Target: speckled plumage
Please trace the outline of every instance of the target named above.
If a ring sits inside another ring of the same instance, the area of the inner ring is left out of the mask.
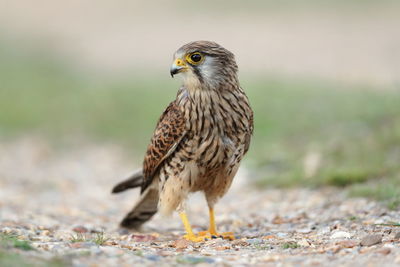
[[[182,58],[193,53],[198,52],[204,55],[204,61],[196,65],[186,62],[187,68],[183,74],[183,85],[178,92],[176,99],[169,105],[162,115],[157,125],[146,154],[143,165],[143,177],[135,178],[136,183],[130,183],[137,185],[137,179],[142,179],[142,195],[141,202],[146,202],[146,193],[148,201],[154,204],[142,213],[141,223],[150,218],[158,210],[164,214],[169,214],[175,210],[183,211],[188,194],[192,192],[204,191],[210,209],[227,192],[238,169],[242,158],[248,150],[253,129],[253,113],[247,97],[239,84],[237,76],[237,66],[233,54],[214,42],[198,41],[184,45],[175,53],[174,58]],[[131,213],[127,215],[122,224],[127,227],[137,224],[140,212],[143,208],[143,204],[137,204]]]

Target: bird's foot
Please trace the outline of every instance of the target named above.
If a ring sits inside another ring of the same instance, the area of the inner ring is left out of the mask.
[[[203,242],[209,240],[211,240],[205,236],[203,236],[192,234],[186,234],[182,237],[185,239],[189,241],[196,242],[196,243],[199,242]]]
[[[235,240],[235,236],[234,236],[233,232],[227,232],[219,233],[212,231],[213,232],[207,231],[202,231],[200,232],[199,232],[198,236],[207,238],[208,240],[213,239],[220,238],[230,240]]]

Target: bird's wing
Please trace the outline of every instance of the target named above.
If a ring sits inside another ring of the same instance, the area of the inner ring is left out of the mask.
[[[141,191],[143,192],[151,183],[156,172],[161,163],[173,153],[178,145],[186,134],[185,127],[185,121],[184,114],[176,104],[175,102],[171,102],[162,115],[158,122],[152,138],[147,150],[143,165],[143,173],[144,177]]]
[[[248,153],[247,152],[249,149],[251,137],[253,133],[254,126],[253,121],[253,112],[249,106],[249,116],[248,121],[249,119],[249,131],[246,133],[245,138],[245,146],[244,153]]]

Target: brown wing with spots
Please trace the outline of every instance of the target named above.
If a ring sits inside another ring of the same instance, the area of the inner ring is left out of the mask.
[[[251,135],[252,137],[254,127],[253,120],[253,112],[249,106],[249,124],[249,130],[246,135],[245,140],[245,148],[244,153],[247,153],[248,150],[250,146]]]
[[[174,152],[177,146],[184,136],[185,134],[185,122],[184,115],[178,106],[173,101],[164,112],[158,122],[152,138],[147,150],[143,165],[143,171],[144,177],[141,191],[143,192],[151,183],[158,168],[163,161]]]

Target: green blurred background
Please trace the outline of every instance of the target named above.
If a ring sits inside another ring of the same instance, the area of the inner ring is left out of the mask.
[[[218,42],[235,53],[240,69],[240,80],[249,97],[255,113],[255,131],[251,149],[245,161],[249,175],[256,185],[269,186],[341,186],[352,196],[364,196],[382,200],[391,208],[397,208],[400,203],[400,36],[400,1],[330,1],[207,1],[197,2],[173,0],[157,4],[138,1],[76,1],[64,2],[43,0],[30,3],[15,1],[7,3],[0,8],[0,141],[7,142],[32,135],[41,138],[61,149],[67,144],[84,142],[97,143],[116,143],[138,158],[143,154],[159,115],[175,95],[180,82],[169,77],[169,68],[174,50],[188,41],[206,39]]]

